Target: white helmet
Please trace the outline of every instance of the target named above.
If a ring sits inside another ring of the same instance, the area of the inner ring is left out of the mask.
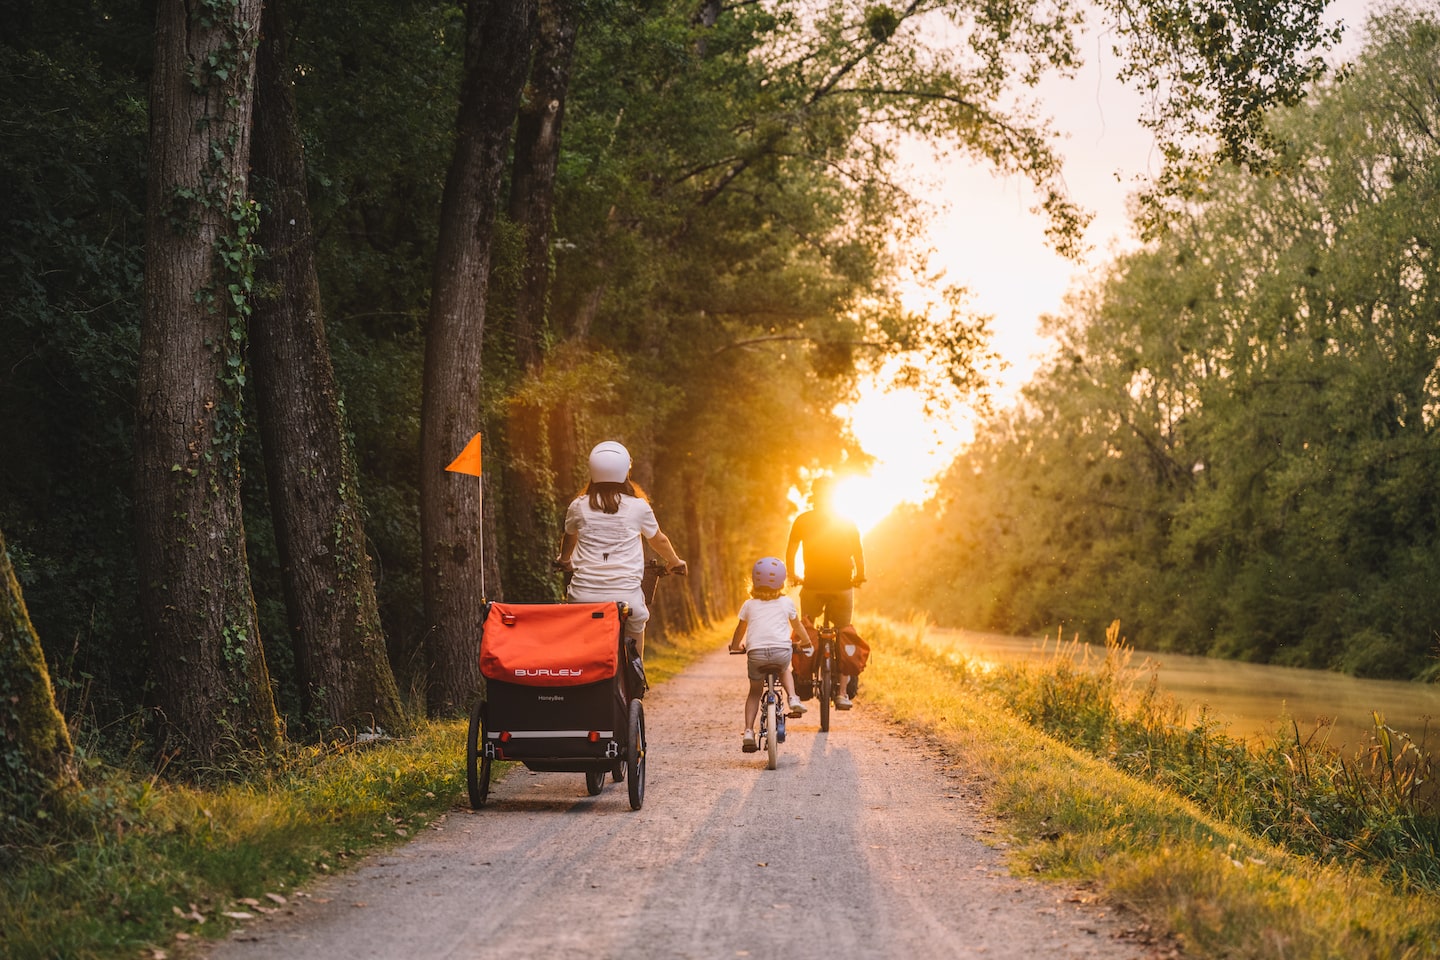
[[[632,462],[629,452],[623,445],[616,441],[605,441],[596,445],[589,454],[590,480],[595,483],[607,482],[622,483],[627,480]]]

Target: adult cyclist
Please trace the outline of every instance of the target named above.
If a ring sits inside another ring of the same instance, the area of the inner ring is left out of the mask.
[[[802,584],[799,609],[802,617],[818,623],[822,612],[837,629],[848,626],[852,621],[854,589],[865,582],[865,565],[859,532],[854,522],[836,512],[833,499],[835,489],[833,478],[823,476],[815,479],[811,486],[811,510],[801,513],[792,524],[786,551],[786,569],[794,572],[797,551],[804,550],[804,579],[791,576],[791,582]],[[838,709],[847,710],[852,707],[853,679],[842,674],[839,678],[839,695],[834,703]]]
[[[630,608],[624,631],[635,640],[637,652],[643,659],[645,627],[650,616],[642,585],[645,566],[643,543],[648,542],[672,573],[684,573],[687,567],[660,526],[641,487],[630,478],[632,459],[627,449],[617,441],[603,441],[592,449],[589,459],[590,483],[568,504],[560,552],[553,563],[557,568],[572,574],[566,593],[571,601],[588,602],[624,601]]]

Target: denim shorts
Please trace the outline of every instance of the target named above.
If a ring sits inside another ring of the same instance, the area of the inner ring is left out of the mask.
[[[791,652],[787,649],[775,649],[747,650],[747,674],[749,679],[753,681],[760,681],[764,679],[766,668],[779,669],[783,674],[783,669],[791,664]]]

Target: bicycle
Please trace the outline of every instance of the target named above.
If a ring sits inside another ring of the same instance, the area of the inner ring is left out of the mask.
[[[785,722],[789,709],[780,680],[781,668],[765,668],[764,673],[764,688],[761,695],[757,746],[762,744],[767,756],[766,769],[773,770],[778,766],[778,745],[784,741],[786,736]],[[745,655],[746,649],[730,650],[731,655]]]
[[[817,627],[818,636],[811,679],[811,686],[820,705],[819,728],[821,732],[829,732],[832,705],[837,709],[850,709],[836,704],[840,696],[853,697],[858,687],[858,677],[851,675],[845,689],[839,689],[838,679],[840,672],[839,629],[829,620],[829,610],[821,613],[822,620]],[[796,577],[794,583],[803,586],[805,579]],[[864,580],[854,580],[851,587],[858,587]]]
[[[825,617],[817,628],[819,636],[815,661],[816,670],[814,683],[820,709],[819,726],[821,732],[829,732],[831,709],[837,695],[836,670],[838,665],[837,630]]]

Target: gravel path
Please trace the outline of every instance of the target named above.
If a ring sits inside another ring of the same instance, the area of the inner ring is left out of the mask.
[[[252,922],[205,953],[212,960],[288,960],[292,958],[588,958],[715,958],[772,956],[792,960],[847,958],[1142,958],[1138,919],[1069,887],[1011,878],[965,772],[858,699],[856,710],[833,714],[830,734],[819,734],[815,710],[790,724],[777,771],[764,770],[764,753],[743,754],[738,745],[744,692],[743,659],[721,651],[649,693],[645,702],[650,749],[645,804],[631,812],[623,784],[608,783],[599,797],[587,797],[582,774],[513,772],[495,786],[483,811],[456,810],[411,842],[289,898],[283,910]]]

